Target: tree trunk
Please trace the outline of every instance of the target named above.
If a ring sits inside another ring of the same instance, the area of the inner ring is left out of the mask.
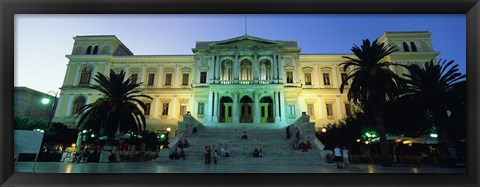
[[[112,156],[112,150],[115,139],[115,136],[109,136],[107,135],[106,143],[103,149],[100,153],[100,157],[99,162],[110,162],[109,157],[111,154]]]
[[[382,158],[382,166],[391,166],[391,160],[388,147],[388,143],[386,137],[385,127],[383,121],[383,112],[380,110],[379,110],[375,113],[376,123],[376,124],[380,139],[380,147]]]
[[[438,129],[438,134],[440,142],[439,142],[441,149],[442,154],[446,157],[448,161],[447,165],[451,166],[455,164],[457,157],[456,151],[454,146],[450,139],[448,126],[449,124],[449,118],[446,111],[441,107],[435,107],[433,110],[433,115],[435,123]]]

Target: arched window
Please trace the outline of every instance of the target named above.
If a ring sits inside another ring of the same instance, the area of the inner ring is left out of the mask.
[[[91,67],[86,67],[82,70],[81,75],[81,76],[79,84],[80,86],[83,85],[88,85],[90,80],[92,70]]]
[[[240,65],[240,80],[253,80],[253,70],[252,63],[248,60],[243,60]],[[247,84],[250,82],[245,82],[247,81],[243,82],[241,83],[243,84]]]
[[[412,51],[412,52],[416,52],[417,50],[416,46],[414,42],[410,42],[411,47]]]
[[[221,80],[233,80],[233,62],[230,60],[226,60],[222,62],[221,71]],[[224,82],[225,84],[230,83],[228,82]]]
[[[92,50],[92,46],[88,46],[86,54],[91,54]]]
[[[260,76],[259,79],[262,80],[271,80],[271,62],[268,60],[261,60],[259,66],[259,72]],[[268,84],[268,81],[262,81],[263,84]]]
[[[409,52],[410,51],[409,48],[408,44],[405,42],[403,42],[403,47],[405,52]]]
[[[93,50],[93,54],[97,54],[98,52],[98,46],[95,46]]]
[[[72,114],[80,114],[80,111],[85,104],[86,100],[84,96],[81,96],[77,97],[74,101],[73,106],[73,110]]]

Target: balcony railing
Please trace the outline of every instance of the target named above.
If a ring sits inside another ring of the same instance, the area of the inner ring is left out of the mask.
[[[279,84],[281,83],[281,79],[276,79],[278,80],[213,80],[213,84]]]

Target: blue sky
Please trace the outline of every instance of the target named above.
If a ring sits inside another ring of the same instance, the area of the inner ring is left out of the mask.
[[[73,37],[79,35],[115,35],[136,55],[191,54],[196,41],[205,41],[222,40],[243,35],[245,31],[245,15],[92,15],[34,15],[16,14],[15,19],[15,86],[25,86],[43,92],[58,91],[62,85],[68,61],[65,55],[70,54],[74,43]],[[301,15],[296,15],[247,15],[247,31],[249,35],[275,40],[296,40],[302,49],[301,53],[306,54],[350,53],[350,49],[354,44],[360,45],[362,40],[368,38],[372,40],[381,36],[384,31],[428,31],[432,33],[433,50],[442,52],[437,58],[455,60],[460,66],[460,70],[465,73],[466,63],[466,20],[464,14],[432,15]]]

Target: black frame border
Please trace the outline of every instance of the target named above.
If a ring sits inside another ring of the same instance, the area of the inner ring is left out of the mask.
[[[479,0],[387,0],[301,0],[293,2],[286,0],[247,0],[240,2],[233,0],[153,0],[96,0],[45,0],[41,1],[29,0],[2,0],[0,4],[1,19],[0,28],[1,35],[0,68],[0,184],[7,186],[51,186],[56,185],[67,186],[157,186],[210,186],[214,185],[225,186],[342,186],[396,186],[400,185],[417,186],[478,186],[480,170],[478,159],[480,155],[479,140],[480,131],[478,127],[479,117],[477,113],[480,105],[478,98],[480,94],[479,76],[480,13],[480,5]],[[468,149],[467,166],[467,174],[310,174],[39,174],[13,173],[13,141],[13,106],[14,56],[14,14],[157,14],[159,13],[172,14],[198,13],[207,14],[226,14],[230,13],[249,14],[259,13],[264,14],[362,14],[366,13],[373,14],[465,14],[467,21],[467,89],[468,107],[467,145]]]

